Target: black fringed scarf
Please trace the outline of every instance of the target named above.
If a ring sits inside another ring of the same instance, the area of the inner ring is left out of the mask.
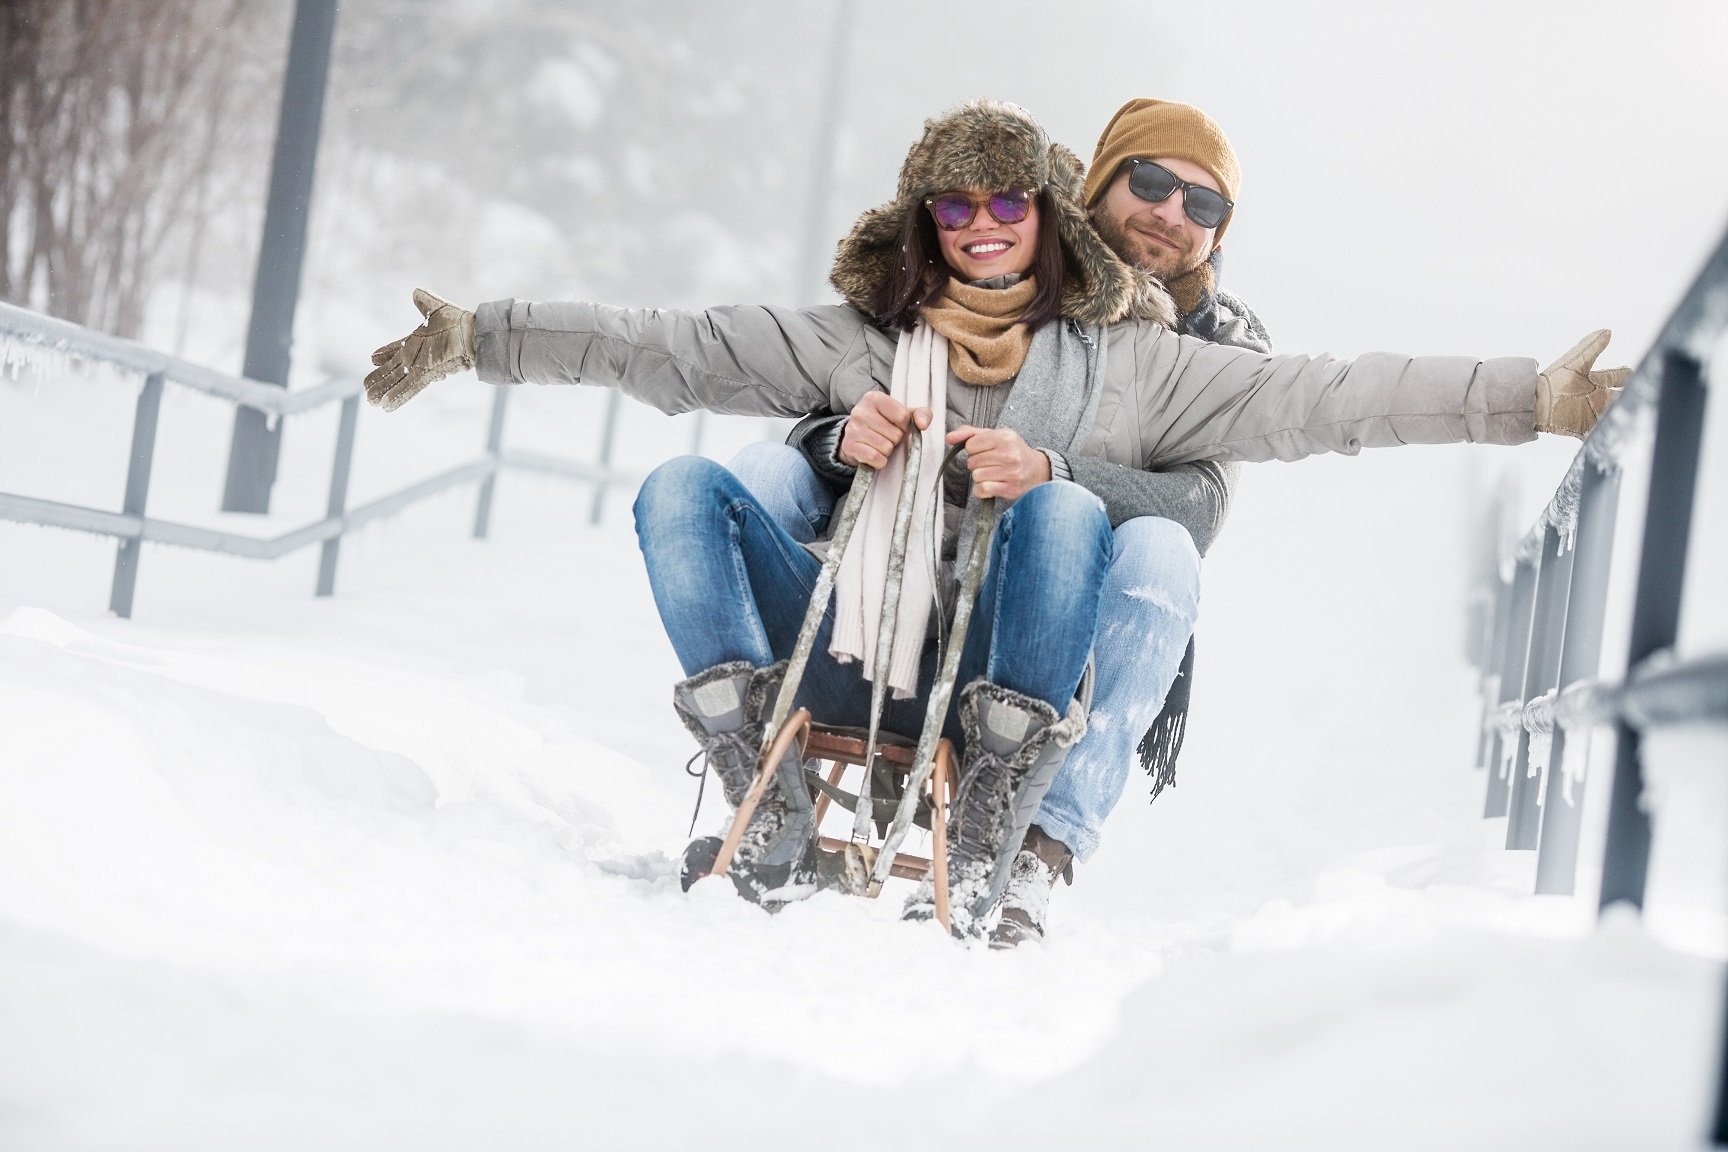
[[[1143,769],[1153,777],[1151,799],[1155,800],[1166,786],[1173,786],[1175,782],[1175,764],[1184,739],[1194,669],[1195,645],[1191,635],[1178,670],[1159,715],[1145,734],[1136,749]]]

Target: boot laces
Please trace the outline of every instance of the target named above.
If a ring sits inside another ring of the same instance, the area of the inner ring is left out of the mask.
[[[755,781],[759,755],[760,727],[747,724],[743,729],[714,734],[699,755],[704,757],[703,776],[712,768],[721,778],[729,805],[736,810]],[[788,802],[784,790],[785,784],[777,770],[771,776],[753,811],[751,818],[739,843],[738,853],[741,860],[750,860],[766,853],[789,819]]]
[[[709,771],[709,764],[701,748],[688,759],[683,769],[687,775],[698,779],[698,793],[693,808],[690,826],[687,832],[687,838],[693,835],[700,811],[705,792],[705,786]],[[698,758],[703,761],[700,771],[692,770]]]
[[[981,851],[988,857],[993,857],[1006,830],[1016,776],[1010,762],[993,753],[983,750],[978,766],[963,783],[955,807],[956,816],[955,853],[964,860],[971,860],[974,853]]]
[[[735,808],[742,800],[752,782],[754,773],[749,769],[755,755],[747,725],[744,729],[711,734],[685,765],[686,774],[699,780],[698,793],[693,811],[689,834],[693,834],[704,796],[706,780],[712,770],[720,777],[728,804]],[[703,762],[699,771],[694,766],[699,758]]]

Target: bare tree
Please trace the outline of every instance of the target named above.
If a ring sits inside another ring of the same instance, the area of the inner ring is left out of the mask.
[[[784,0],[717,10],[705,0],[660,0],[639,6],[600,0],[497,0],[482,7],[450,0],[373,0],[342,10],[315,209],[324,239],[309,274],[342,293],[398,263],[429,275],[457,262],[528,252],[557,287],[621,300],[695,304],[711,293],[789,297],[807,183],[804,175],[819,60],[770,47],[821,39],[829,17],[824,6]],[[182,339],[198,286],[243,292],[252,272],[293,5],[267,0],[0,0],[0,297],[122,335],[139,335],[153,292],[177,286]],[[489,250],[485,226],[513,213],[556,236],[546,244],[522,242],[506,228]]]
[[[122,335],[138,335],[149,295],[167,266],[198,245],[212,200],[210,190],[230,161],[232,144],[249,136],[247,86],[272,83],[280,68],[280,39],[257,36],[267,6],[258,0],[6,0],[0,11],[0,275],[0,297]]]

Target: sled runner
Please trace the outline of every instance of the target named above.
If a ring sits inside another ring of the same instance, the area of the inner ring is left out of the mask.
[[[887,697],[888,657],[892,649],[923,443],[915,433],[905,438],[906,465],[895,513],[877,650],[872,659],[870,727],[862,731],[820,724],[806,709],[791,710],[820,625],[832,598],[835,580],[875,472],[860,465],[839,515],[828,553],[820,571],[781,690],[765,727],[757,772],[707,874],[724,877],[755,810],[787,749],[798,740],[808,782],[817,791],[816,826],[834,801],[855,814],[850,839],[820,837],[822,884],[874,899],[890,876],[920,879],[928,869],[934,882],[936,915],[944,930],[950,929],[946,832],[948,812],[958,788],[952,744],[940,735],[952,695],[973,608],[984,573],[999,507],[996,499],[983,499],[961,581],[954,616],[928,702],[923,728],[915,740],[878,728]],[[913,825],[926,825],[933,835],[930,859],[898,852]],[[848,766],[863,768],[856,791],[840,788]],[[810,763],[829,765],[826,777]]]

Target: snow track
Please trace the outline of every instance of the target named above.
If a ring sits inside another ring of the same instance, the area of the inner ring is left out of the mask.
[[[1009,955],[955,946],[930,928],[897,923],[898,891],[876,904],[825,894],[771,918],[709,884],[681,894],[673,870],[688,818],[687,741],[664,702],[676,670],[659,635],[626,530],[558,534],[523,492],[494,544],[462,543],[429,513],[398,528],[389,554],[362,554],[337,600],[155,602],[173,629],[17,605],[0,622],[0,1142],[14,1148],[524,1147],[804,1147],[819,1132],[850,1148],[879,1144],[843,1123],[860,1098],[903,1148],[999,1146],[1045,1138],[1071,1147],[1368,1148],[1695,1146],[1709,1090],[1720,965],[1663,949],[1628,917],[1591,936],[1580,903],[1527,898],[1529,859],[1499,852],[1445,709],[1469,712],[1468,678],[1406,636],[1423,707],[1388,689],[1336,714],[1291,678],[1309,631],[1332,622],[1287,617],[1285,644],[1257,643],[1257,615],[1288,609],[1232,588],[1248,571],[1221,555],[1207,596],[1240,621],[1203,638],[1198,721],[1176,790],[1148,809],[1137,777],[1096,859],[1053,898],[1053,940]],[[1435,711],[1439,749],[1410,747],[1409,717]],[[1254,699],[1261,726],[1230,725],[1219,716],[1236,700]],[[1340,693],[1364,692],[1345,662],[1325,665]],[[948,1088],[944,1106],[914,1081],[934,1072]],[[1378,601],[1357,593],[1352,609],[1372,629]],[[756,1115],[771,1101],[786,1117],[764,1128]],[[176,559],[151,557],[167,588]]]

